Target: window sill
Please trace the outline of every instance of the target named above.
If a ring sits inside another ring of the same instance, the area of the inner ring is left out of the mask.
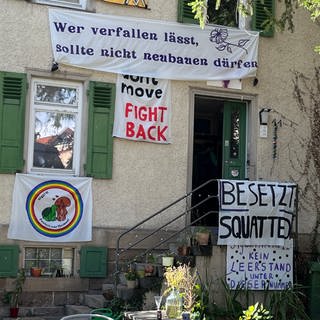
[[[66,277],[58,278],[34,277],[28,277],[25,282],[24,287],[24,291],[32,292],[36,292],[55,291],[84,291],[88,290],[89,286],[89,280],[82,278],[64,278]]]

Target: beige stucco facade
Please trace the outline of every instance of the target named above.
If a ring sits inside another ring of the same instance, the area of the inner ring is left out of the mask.
[[[318,26],[312,22],[305,11],[298,9],[294,17],[295,32],[275,32],[274,37],[268,38],[261,37],[259,41],[259,66],[257,76],[258,84],[253,86],[253,78],[243,79],[240,90],[217,87],[210,85],[205,81],[172,81],[172,116],[171,121],[172,143],[167,145],[131,141],[115,138],[113,142],[113,168],[112,179],[93,179],[93,244],[114,247],[117,230],[128,228],[191,190],[192,164],[192,123],[194,94],[202,94],[210,96],[248,101],[247,141],[248,179],[257,180],[291,181],[295,174],[295,169],[291,167],[292,147],[298,155],[304,152],[296,142],[295,136],[307,134],[308,130],[293,97],[292,71],[296,70],[312,78],[319,56],[313,49],[320,41]],[[116,74],[99,72],[61,65],[58,72],[51,74],[52,54],[48,18],[48,6],[20,0],[1,0],[0,11],[0,71],[27,73],[29,78],[39,76],[57,79],[77,79],[87,81],[92,80],[116,83]],[[149,0],[148,10],[112,4],[99,0],[90,0],[92,12],[107,14],[177,22],[177,0]],[[12,196],[15,174],[0,174],[0,205],[1,244],[15,243],[5,237],[11,215]],[[299,212],[299,233],[308,235],[313,228],[316,218],[312,211],[302,207]],[[269,114],[268,138],[259,137],[259,110],[265,107],[273,109]],[[283,123],[278,130],[278,150],[277,159],[272,158],[272,123],[274,119]],[[278,15],[281,11],[281,3],[276,2]],[[28,125],[26,121],[26,137],[28,132]],[[24,242],[18,241],[19,245],[23,246]],[[87,148],[82,144],[83,152]],[[25,158],[28,151],[25,146]]]

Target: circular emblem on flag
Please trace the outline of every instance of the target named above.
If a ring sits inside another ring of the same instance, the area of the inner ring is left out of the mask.
[[[41,234],[48,237],[59,237],[64,236],[74,230],[81,220],[83,212],[83,203],[80,192],[72,185],[64,181],[56,180],[49,180],[35,186],[28,195],[26,203],[26,208],[29,220],[34,229]]]

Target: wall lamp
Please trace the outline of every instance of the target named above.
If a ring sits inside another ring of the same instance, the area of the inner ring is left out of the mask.
[[[59,68],[59,64],[55,61],[53,61],[51,68],[51,72],[57,71]]]
[[[268,120],[269,112],[273,110],[269,108],[262,108],[259,112],[259,121],[260,125],[266,125],[268,124]]]

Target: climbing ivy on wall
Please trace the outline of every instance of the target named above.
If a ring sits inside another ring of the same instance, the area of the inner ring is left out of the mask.
[[[292,146],[289,145],[289,157],[293,171],[291,179],[297,183],[299,187],[299,211],[301,214],[305,210],[309,212],[313,211],[313,215],[315,219],[312,229],[312,239],[311,246],[312,252],[316,257],[318,254],[318,235],[320,224],[320,131],[320,67],[315,67],[313,76],[311,78],[306,76],[302,73],[297,71],[293,72],[293,94],[298,106],[301,121],[298,126],[300,127],[295,132],[291,139]]]

